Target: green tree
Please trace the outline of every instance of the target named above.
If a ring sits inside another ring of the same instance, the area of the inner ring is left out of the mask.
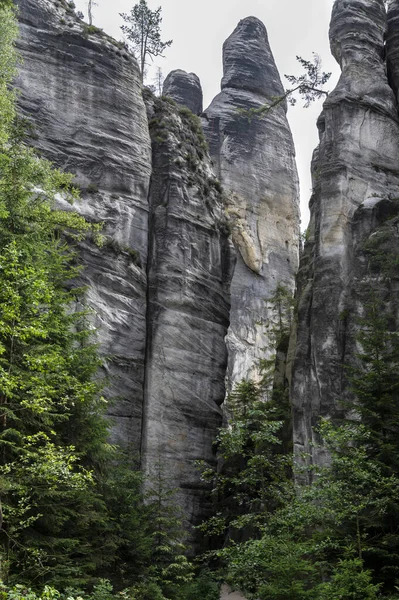
[[[75,193],[71,185],[71,177],[55,169],[24,143],[27,127],[16,115],[14,90],[10,85],[15,72],[16,56],[14,45],[17,32],[15,9],[2,5],[0,9],[0,179],[0,460],[1,467],[0,494],[4,518],[0,529],[2,576],[10,577],[22,572],[25,581],[43,581],[50,576],[57,580],[95,570],[95,561],[87,546],[91,529],[101,518],[102,504],[95,490],[93,473],[107,447],[106,440],[107,431],[98,384],[94,379],[99,363],[86,313],[75,309],[82,296],[82,290],[64,284],[78,275],[75,255],[64,241],[63,232],[74,238],[98,233],[98,228],[92,228],[80,215],[55,210],[55,196],[61,194],[72,199]],[[91,426],[83,433],[77,422],[86,422],[89,414]]]
[[[290,500],[265,519],[259,539],[252,539],[244,543],[231,544],[219,551],[219,557],[224,561],[226,579],[234,586],[243,590],[249,600],[318,600],[330,598],[376,598],[380,585],[375,579],[375,574],[368,570],[364,560],[365,549],[375,541],[369,536],[369,529],[398,497],[398,482],[384,476],[379,465],[367,457],[367,431],[361,424],[349,423],[338,427],[324,421],[320,432],[331,455],[331,462],[329,466],[317,468],[313,483],[307,486],[298,486]]]
[[[340,559],[334,571],[330,581],[320,586],[319,600],[377,600],[379,596],[380,585],[376,585],[372,583],[372,572],[364,569],[360,559]]]
[[[161,27],[162,19],[160,7],[153,11],[149,8],[146,0],[140,0],[131,10],[130,14],[122,13],[121,15],[127,25],[122,25],[121,29],[126,36],[129,44],[139,62],[142,81],[145,73],[146,62],[148,58],[152,59],[157,56],[162,56],[164,50],[172,44],[172,40],[162,42],[161,37]]]
[[[283,422],[278,419],[276,405],[263,401],[260,386],[252,382],[244,381],[237,385],[229,398],[230,423],[228,427],[220,430],[216,440],[220,464],[217,469],[203,467],[202,478],[212,486],[216,514],[200,527],[208,535],[224,538],[240,539],[244,533],[256,536],[272,511],[283,505],[290,493],[291,456],[283,453],[281,434]]]
[[[349,377],[355,398],[354,402],[347,403],[347,407],[359,415],[367,436],[363,443],[364,451],[369,465],[373,465],[380,471],[380,484],[376,491],[381,494],[381,499],[384,503],[384,508],[369,515],[364,529],[366,538],[363,551],[364,563],[375,572],[376,581],[384,584],[384,589],[393,591],[399,576],[399,495],[399,367],[399,337],[393,326],[385,304],[374,293],[365,308],[365,314],[359,322],[361,328],[358,338],[361,345],[361,351],[357,356],[358,365],[349,370]]]
[[[399,567],[398,534],[399,480],[398,439],[399,339],[394,326],[394,319],[383,302],[386,292],[380,275],[377,288],[365,306],[362,318],[358,319],[360,351],[355,358],[355,366],[348,369],[348,377],[355,399],[344,404],[351,418],[339,422],[321,421],[319,433],[330,456],[330,465],[313,467],[314,475],[312,485],[295,487],[295,494],[281,497],[283,504],[270,511],[270,503],[260,511],[261,528],[245,543],[230,540],[217,554],[225,566],[225,577],[233,586],[243,590],[248,599],[274,600],[338,599],[394,597]],[[375,250],[373,238],[372,258],[386,267],[386,285],[390,286],[393,268],[397,269],[396,248],[393,257]],[[232,437],[238,456],[242,455],[242,431]],[[247,395],[240,414],[247,414],[251,398]],[[222,522],[230,515],[224,507],[217,519]],[[256,494],[252,488],[246,505],[249,509]],[[276,463],[270,463],[273,473]]]
[[[149,519],[152,524],[151,539],[151,554],[149,562],[148,576],[161,588],[167,600],[174,600],[185,585],[191,581],[193,576],[192,568],[186,557],[187,548],[183,542],[185,535],[181,511],[175,502],[176,490],[170,489],[170,481],[165,475],[161,461],[156,464],[154,475],[147,481],[146,502],[149,512]]]
[[[377,598],[379,591],[389,596],[395,593],[398,574],[398,522],[399,490],[397,420],[397,390],[398,370],[397,335],[390,329],[387,317],[379,303],[374,301],[366,307],[365,313],[359,324],[362,350],[358,355],[358,366],[350,370],[350,380],[357,399],[346,407],[351,409],[352,420],[335,423],[323,420],[318,431],[330,456],[330,465],[314,468],[314,476],[312,485],[296,487],[295,496],[265,519],[260,540],[253,539],[244,544],[233,544],[221,550],[218,555],[225,561],[227,577],[232,584],[243,589],[249,598],[276,600],[287,598],[307,599],[342,598]]]
[[[240,111],[250,119],[258,117],[267,114],[274,109],[287,101],[294,107],[297,102],[297,95],[305,101],[304,107],[307,108],[315,101],[328,96],[328,92],[323,88],[331,77],[331,73],[322,71],[322,64],[320,56],[313,52],[313,60],[306,60],[299,56],[295,57],[304,71],[299,75],[285,75],[285,77],[290,83],[292,87],[286,89],[285,93],[279,96],[273,97],[269,103],[265,104],[258,108]]]

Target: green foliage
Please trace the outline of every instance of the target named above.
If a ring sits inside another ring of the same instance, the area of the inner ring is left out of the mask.
[[[130,14],[120,14],[127,24],[120,27],[128,40],[129,45],[140,62],[140,70],[143,80],[147,57],[152,59],[157,56],[162,56],[164,50],[172,44],[172,40],[162,42],[160,32],[162,20],[161,11],[161,6],[153,11],[148,7],[146,0],[140,0],[131,10]]]
[[[0,535],[1,544],[2,576],[11,578],[22,571],[24,581],[43,581],[49,576],[57,580],[80,573],[87,567],[87,574],[95,568],[95,561],[85,546],[90,529],[99,519],[101,504],[95,490],[93,471],[105,450],[107,429],[102,416],[103,406],[94,377],[99,365],[95,346],[91,341],[91,330],[87,312],[75,309],[76,301],[82,302],[82,290],[65,286],[65,282],[76,277],[79,271],[75,264],[75,256],[61,236],[63,232],[76,239],[99,231],[77,214],[55,210],[56,194],[74,198],[75,192],[71,186],[71,177],[55,169],[24,144],[25,124],[15,116],[15,93],[8,89],[16,59],[13,47],[16,32],[14,11],[1,8],[1,27],[6,26],[4,36],[0,36],[5,63],[0,74],[0,108],[6,107],[0,141],[0,459],[2,469],[0,492],[4,520]],[[81,558],[79,566],[75,566],[77,555]]]
[[[381,592],[389,595],[395,592],[395,584],[399,577],[398,512],[399,503],[398,416],[399,355],[397,334],[389,329],[389,320],[378,302],[374,300],[367,305],[364,317],[359,321],[362,351],[358,355],[358,366],[349,370],[350,380],[357,400],[348,405],[354,420],[340,423],[321,422],[319,433],[330,456],[329,466],[315,468],[312,485],[298,487],[294,497],[268,516],[263,525],[261,538],[227,546],[218,554],[225,561],[227,580],[244,591],[249,600],[257,598],[271,600],[286,598],[325,600],[333,598],[377,598]]]
[[[85,25],[83,28],[83,33],[85,36],[86,38],[88,35],[95,34],[99,34],[103,33],[103,30],[93,25]]]
[[[220,600],[220,586],[219,582],[215,580],[211,573],[207,571],[203,571],[190,583],[184,587],[182,594],[179,600]]]
[[[378,464],[370,463],[365,446],[360,443],[367,441],[367,431],[359,423],[336,427],[325,421],[320,431],[331,454],[331,465],[318,469],[313,485],[297,488],[295,496],[281,508],[270,515],[264,526],[261,538],[225,547],[218,555],[226,562],[226,580],[243,590],[248,599],[272,600],[293,599],[300,600],[311,599],[318,600],[330,598],[376,598],[379,585],[364,564],[363,557],[368,544],[376,541],[368,537],[368,529],[386,510],[390,503],[398,499],[398,484],[390,478],[384,477]]]
[[[0,600],[57,600],[60,596],[59,592],[53,588],[48,586],[45,586],[42,592],[38,594],[34,591],[22,585],[18,584],[14,586],[10,587],[3,584],[0,579]]]
[[[313,60],[309,61],[297,55],[296,59],[304,70],[301,76],[285,75],[286,79],[295,87],[287,91],[287,96],[291,105],[296,105],[295,92],[298,92],[301,98],[305,100],[305,107],[309,107],[311,103],[329,94],[323,88],[330,78],[332,73],[322,72],[321,68],[322,66],[320,56],[313,52]]]
[[[270,535],[264,534],[261,539],[230,546],[223,550],[223,557],[228,565],[226,576],[227,582],[233,586],[244,591],[248,599],[287,600],[302,600],[313,597],[308,590],[310,582],[314,579],[316,569],[308,559],[308,546],[304,543],[297,543],[288,536],[281,535],[276,538]]]
[[[201,529],[209,535],[228,535],[235,538],[238,532],[250,529],[255,536],[270,513],[283,504],[290,492],[289,478],[291,462],[291,457],[281,451],[282,442],[279,435],[283,423],[276,419],[274,406],[261,400],[261,388],[254,383],[242,381],[235,389],[229,398],[230,424],[228,428],[221,429],[217,437],[218,451],[222,464],[222,469],[204,468],[202,474],[203,479],[212,485],[212,490],[217,506],[216,515],[204,524]]]
[[[239,522],[251,526],[245,530],[247,541],[243,541],[232,532],[231,503],[222,504],[216,516],[209,522],[207,531],[225,534],[223,548],[209,556],[218,557],[226,581],[236,588],[241,589],[249,600],[318,600],[397,598],[397,583],[399,579],[399,417],[399,337],[394,327],[395,320],[385,301],[387,288],[391,285],[392,264],[396,264],[397,250],[387,235],[384,242],[389,246],[390,257],[381,264],[387,265],[365,305],[362,318],[358,319],[360,350],[347,374],[354,394],[354,400],[344,405],[351,419],[335,422],[324,420],[320,423],[318,434],[329,457],[329,464],[312,468],[312,484],[294,487],[291,493],[289,487],[275,488],[280,504],[268,496],[254,508],[261,486],[257,475],[248,477],[248,466],[259,449],[262,459],[269,457],[270,481],[281,472],[282,464],[277,461],[279,445],[264,448],[248,442],[259,426],[262,436],[269,432],[270,423],[277,423],[282,396],[273,394],[271,402],[264,411],[269,414],[265,422],[257,412],[243,423],[243,416],[249,417],[258,400],[256,387],[247,382],[232,403],[232,426],[220,437],[221,455],[243,461],[234,470],[235,479],[223,468],[218,476],[223,484],[223,493],[232,489],[239,500],[240,486],[247,485]],[[269,325],[271,336],[276,327],[276,340],[287,338],[283,323],[288,323],[293,305],[282,303],[283,294],[278,291],[273,303],[288,312],[279,324],[278,318]],[[366,249],[372,261],[375,257],[374,246]],[[269,363],[270,379],[273,374],[273,359]],[[281,430],[273,432],[280,441]],[[274,488],[268,485],[267,494]]]
[[[166,597],[159,586],[155,581],[149,580],[142,582],[118,592],[117,593],[108,579],[101,579],[93,588],[91,593],[69,588],[62,592],[50,586],[45,586],[42,592],[38,592],[19,584],[10,587],[5,585],[0,581],[0,600],[200,600],[219,600],[220,594],[220,586],[208,573],[204,572],[199,575],[197,579],[172,596]]]
[[[185,535],[182,525],[182,516],[174,501],[176,491],[170,488],[170,483],[163,470],[161,462],[158,462],[154,475],[147,481],[146,502],[149,520],[152,526],[151,531],[151,548],[148,566],[148,577],[159,585],[166,597],[172,600],[178,595],[179,590],[193,579],[192,568],[186,557],[186,546],[182,541]]]
[[[15,117],[15,93],[10,85],[16,73],[16,67],[17,57],[14,44],[18,31],[15,15],[15,10],[12,2],[3,2],[0,6],[0,113],[1,117],[0,122],[0,145],[7,143],[9,128]]]
[[[377,600],[379,596],[380,585],[373,585],[371,571],[363,570],[362,563],[359,559],[344,559],[339,561],[329,582],[320,586],[320,591],[319,600]]]

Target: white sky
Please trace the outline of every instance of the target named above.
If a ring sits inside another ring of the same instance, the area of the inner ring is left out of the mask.
[[[314,51],[322,57],[324,71],[334,71],[327,88],[333,89],[339,73],[338,67],[330,53],[328,41],[328,30],[331,11],[334,0],[203,0],[199,2],[192,0],[147,0],[151,10],[162,4],[163,25],[162,40],[173,39],[173,44],[165,53],[165,58],[156,59],[155,65],[161,67],[165,76],[172,70],[177,68],[195,72],[200,78],[204,93],[204,109],[208,106],[215,95],[219,92],[222,73],[222,44],[242,18],[252,15],[257,17],[265,23],[276,62],[285,86],[290,87],[283,74],[299,74],[300,68],[295,58],[297,54],[310,60]],[[295,141],[301,188],[302,229],[306,228],[309,217],[307,205],[310,197],[310,163],[312,152],[318,141],[316,121],[321,109],[321,102],[305,110],[300,103],[294,108],[290,107],[288,115]],[[97,0],[97,5],[94,9],[93,23],[118,39],[123,39],[119,28],[122,21],[118,13],[129,12],[137,0]],[[75,0],[76,7],[86,15],[87,0]]]

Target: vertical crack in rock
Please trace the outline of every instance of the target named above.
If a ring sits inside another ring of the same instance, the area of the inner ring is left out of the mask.
[[[175,103],[147,97],[150,130],[153,144],[153,169],[150,192],[150,230],[148,276],[148,325],[142,463],[150,483],[160,463],[165,478],[178,490],[176,500],[182,508],[188,522],[197,523],[207,510],[197,460],[215,464],[214,440],[221,423],[221,404],[225,396],[224,379],[227,357],[224,341],[229,322],[229,293],[232,253],[224,221],[220,192],[210,165],[200,120],[184,107],[178,108]]]
[[[324,109],[318,123],[320,143],[313,160],[313,194],[310,202],[311,218],[298,278],[298,322],[291,388],[294,419],[294,445],[297,453],[310,452],[310,461],[321,463],[325,460],[323,449],[311,447],[316,437],[314,430],[321,416],[336,416],[342,413],[342,402],[350,393],[344,365],[349,363],[356,354],[356,315],[361,313],[365,302],[364,285],[368,281],[367,266],[360,260],[362,244],[354,241],[354,219],[357,231],[370,232],[376,223],[368,208],[390,197],[399,198],[399,129],[395,97],[387,79],[384,57],[384,37],[386,26],[386,13],[383,0],[335,0],[330,29],[331,50],[343,70],[339,82],[324,104]],[[358,222],[362,215],[363,226]]]
[[[87,286],[87,304],[96,311],[94,318],[100,350],[105,359],[105,370],[109,380],[107,395],[115,399],[109,411],[113,417],[112,439],[128,445],[132,452],[139,450],[141,425],[146,331],[146,273],[148,230],[148,207],[147,202],[151,164],[151,147],[137,64],[120,45],[99,30],[93,33],[74,14],[65,3],[48,0],[18,0],[21,34],[18,44],[23,59],[17,84],[21,92],[18,102],[23,113],[34,125],[37,139],[35,144],[44,156],[63,169],[76,174],[76,185],[82,189],[81,199],[72,207],[60,198],[60,206],[67,210],[77,210],[92,222],[104,222],[105,246],[101,249],[87,241],[79,245],[84,269],[80,283]]]
[[[229,389],[243,378],[259,376],[259,359],[273,356],[275,349],[266,332],[266,326],[274,316],[266,302],[280,283],[293,292],[298,261],[299,227],[298,183],[293,140],[287,120],[285,101],[267,114],[250,119],[245,111],[259,108],[285,93],[271,52],[265,27],[262,22],[251,16],[240,22],[223,47],[223,68],[222,91],[205,111],[202,119],[215,169],[226,193],[226,208],[238,257],[232,283],[231,320],[227,341],[229,355],[228,382]]]

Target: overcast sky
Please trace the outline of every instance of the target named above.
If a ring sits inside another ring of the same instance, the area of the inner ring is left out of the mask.
[[[148,0],[149,7],[155,10],[161,3],[163,17],[162,30],[162,40],[173,39],[173,44],[165,53],[165,59],[156,59],[155,64],[160,66],[165,76],[172,70],[179,68],[196,73],[200,78],[204,93],[204,107],[208,106],[215,95],[219,92],[222,73],[222,44],[234,29],[240,19],[252,15],[257,17],[265,23],[274,56],[285,86],[289,87],[282,75],[299,73],[300,69],[295,57],[299,55],[310,60],[314,51],[321,56],[324,70],[334,72],[328,86],[332,90],[340,72],[330,53],[328,41],[328,30],[331,11],[334,0],[203,0],[199,2],[192,0]],[[307,207],[310,196],[310,163],[312,152],[317,143],[316,121],[321,109],[321,102],[305,110],[300,103],[296,108],[289,108],[289,119],[294,136],[301,187],[302,230],[306,227],[309,216]],[[96,0],[98,5],[94,9],[94,24],[119,39],[123,38],[120,29],[121,19],[118,13],[129,12],[136,0]],[[77,8],[86,15],[87,0],[75,0]]]

